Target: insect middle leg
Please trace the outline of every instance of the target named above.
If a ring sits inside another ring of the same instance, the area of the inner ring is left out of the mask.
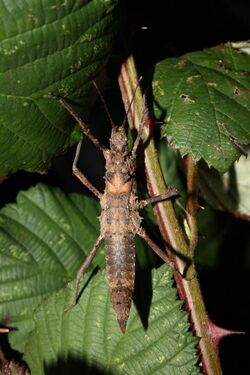
[[[139,208],[142,208],[148,205],[149,204],[151,204],[163,201],[168,199],[172,197],[178,196],[179,194],[174,190],[170,188],[169,188],[167,192],[162,194],[151,197],[145,200],[141,200],[139,203]]]
[[[82,276],[89,266],[96,254],[103,237],[104,236],[100,235],[95,242],[93,246],[93,247],[84,261],[80,269],[79,269],[77,274],[75,287],[70,305],[65,309],[65,313],[66,312],[76,305],[76,303],[79,291],[80,281]]]

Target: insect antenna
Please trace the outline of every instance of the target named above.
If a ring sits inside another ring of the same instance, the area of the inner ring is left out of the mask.
[[[98,87],[95,81],[93,80],[92,82],[96,89],[99,95],[105,110],[108,117],[110,121],[112,128],[116,127],[115,126],[115,125],[109,111],[103,96]]]
[[[142,79],[142,75],[138,80],[138,81],[135,88],[134,92],[132,96],[132,98],[130,102],[127,110],[125,116],[121,125],[121,127],[125,127],[126,119],[127,121],[128,113],[130,112],[135,96],[137,90]]]

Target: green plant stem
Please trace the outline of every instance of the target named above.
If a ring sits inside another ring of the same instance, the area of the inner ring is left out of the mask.
[[[190,232],[189,241],[189,247],[191,252],[194,253],[195,248],[197,244],[198,239],[198,235],[197,218],[196,219],[198,205],[197,198],[197,163],[193,160],[191,155],[188,155],[187,160],[187,205],[186,203],[187,220]]]
[[[204,372],[209,375],[221,375],[222,373],[218,354],[212,342],[209,330],[209,319],[205,307],[201,293],[193,262],[189,266],[185,278],[181,276],[186,265],[183,259],[192,259],[193,253],[190,249],[187,239],[176,217],[172,202],[170,200],[154,205],[154,209],[162,236],[165,242],[169,244],[179,255],[175,255],[173,251],[169,251],[169,256],[174,263],[176,268],[174,274],[180,298],[185,302],[185,307],[189,312],[195,333],[200,339],[199,345],[202,363]],[[149,128],[145,126],[142,136],[143,140],[147,139],[147,146],[145,150],[145,163],[149,192],[151,196],[160,194],[167,191],[167,187],[162,174],[153,138],[148,139],[149,135]],[[133,56],[131,56],[122,65],[119,77],[119,83],[126,111],[127,110],[137,86],[138,79]],[[145,110],[145,105],[139,86],[134,97],[133,103],[128,120],[131,127],[135,126],[138,130],[142,115]]]

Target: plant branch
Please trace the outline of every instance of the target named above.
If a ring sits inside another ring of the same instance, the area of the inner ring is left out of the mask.
[[[155,204],[154,209],[162,236],[164,240],[175,251],[169,251],[169,257],[174,262],[176,269],[174,273],[178,291],[181,298],[185,303],[185,307],[190,313],[191,320],[196,334],[200,339],[199,347],[200,347],[201,358],[204,372],[209,375],[221,375],[222,373],[217,351],[213,344],[209,330],[209,320],[206,312],[194,266],[192,260],[193,255],[185,235],[176,217],[172,202],[169,200],[164,202]],[[138,132],[140,122],[145,111],[145,103],[139,86],[134,94],[138,82],[137,74],[133,57],[131,56],[122,65],[119,77],[119,83],[126,111],[134,95],[134,99],[128,119],[131,128],[135,126]],[[150,135],[149,127],[145,126],[142,136],[143,141],[147,140],[147,146],[145,150],[145,164],[148,181],[148,188],[151,196],[158,195],[167,191],[167,187],[162,174],[153,138],[147,139]],[[180,276],[186,268],[187,262],[183,260],[190,260],[191,262],[186,273],[186,279]]]
[[[188,155],[187,160],[187,201],[186,205],[187,219],[188,224],[190,233],[189,238],[189,245],[190,251],[193,255],[198,239],[198,232],[197,221],[196,217],[198,205],[197,198],[197,163],[193,160],[191,155]]]

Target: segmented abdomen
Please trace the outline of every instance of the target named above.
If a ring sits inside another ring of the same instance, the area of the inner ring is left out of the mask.
[[[112,305],[117,317],[122,332],[125,332],[134,290],[135,268],[135,253],[134,234],[130,233],[105,233],[105,247],[106,267],[109,284]]]

